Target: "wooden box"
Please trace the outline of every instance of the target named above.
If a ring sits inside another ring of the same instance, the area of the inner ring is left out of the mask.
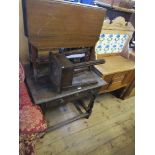
[[[66,58],[63,54],[54,54],[50,53],[50,59],[49,63],[50,62],[49,66],[50,72],[50,79],[53,85],[54,89],[58,92],[60,92],[61,91],[63,87],[71,86],[72,85],[73,73],[73,67],[71,62],[67,59]]]
[[[55,54],[53,54],[50,52],[49,60],[50,80],[53,85],[54,89],[58,92],[60,93],[63,89],[66,89],[76,87],[80,87],[80,86],[96,84],[96,80],[95,79],[92,81],[88,80],[90,81],[81,82],[84,80],[80,79],[79,79],[78,83],[74,84],[73,83],[73,77],[77,76],[76,75],[81,73],[82,75],[82,72],[88,70],[89,72],[90,68],[88,67],[99,64],[102,64],[106,61],[102,60],[97,60],[86,62],[78,63],[74,64],[68,59],[67,59],[65,55],[59,53]]]

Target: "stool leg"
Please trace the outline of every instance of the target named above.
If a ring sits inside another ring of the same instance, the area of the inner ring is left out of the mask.
[[[87,112],[90,114],[86,117],[88,119],[90,116],[91,115],[94,104],[95,98],[96,98],[96,94],[93,93],[91,96],[90,102],[89,103]]]

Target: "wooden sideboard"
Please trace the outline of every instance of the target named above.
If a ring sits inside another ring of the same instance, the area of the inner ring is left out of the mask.
[[[101,88],[100,93],[111,92],[118,89],[129,86],[132,80],[132,78],[134,74],[135,66],[134,62],[130,61],[131,60],[126,59],[120,55],[114,55],[116,56],[111,56],[101,57],[105,59],[106,63],[102,65],[96,65],[95,68],[97,69],[96,71],[108,84]]]
[[[126,22],[124,18],[122,17],[117,17],[117,18],[111,21],[109,20],[105,20],[102,27],[100,36],[99,40],[96,45],[95,49],[96,53],[96,59],[103,59],[105,60],[105,64],[96,65],[95,68],[96,72],[108,83],[108,85],[101,88],[100,93],[110,92],[121,89],[126,89],[130,85],[133,80],[134,76],[135,64],[133,60],[130,60],[131,56],[130,52],[129,51],[129,43],[132,37],[134,30],[134,29],[131,23]]]

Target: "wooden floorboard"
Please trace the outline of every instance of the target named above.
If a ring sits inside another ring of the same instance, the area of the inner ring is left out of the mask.
[[[82,119],[67,125],[56,130],[48,133],[41,139],[37,142],[35,152],[36,150],[36,155],[134,155],[134,130],[135,126],[134,121],[134,97],[131,97],[125,100],[123,100],[116,98],[110,94],[105,94],[97,97],[94,106],[92,114],[89,119]],[[77,113],[71,103],[67,105],[63,107],[52,110],[50,108],[46,113],[46,117],[49,124],[57,123],[65,119],[75,116]]]

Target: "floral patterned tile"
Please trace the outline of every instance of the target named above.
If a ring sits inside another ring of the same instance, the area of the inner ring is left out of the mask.
[[[95,48],[96,53],[99,54],[120,53],[122,50],[125,44],[125,43],[129,36],[126,34],[100,34],[100,36],[99,40],[96,45]]]

